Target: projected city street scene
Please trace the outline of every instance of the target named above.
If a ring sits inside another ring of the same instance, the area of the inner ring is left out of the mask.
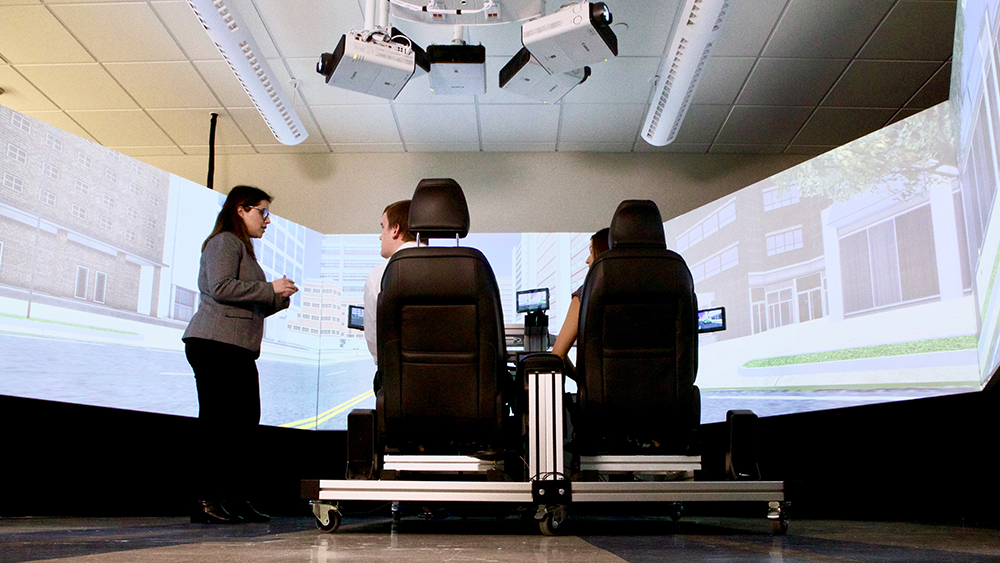
[[[999,301],[994,299],[1000,231],[990,223],[995,180],[973,193],[958,182],[959,168],[949,137],[951,114],[946,103],[665,223],[667,245],[683,254],[695,278],[700,308],[725,307],[727,330],[702,334],[698,381],[703,393],[703,423],[724,420],[728,409],[751,409],[763,416],[914,398],[979,389],[997,364]],[[196,417],[197,395],[180,336],[198,306],[197,278],[200,250],[225,196],[0,107],[0,294],[0,394]],[[281,201],[276,200],[273,222],[254,249],[269,280],[286,275],[301,287],[290,308],[268,319],[259,364],[263,424],[310,429],[344,429],[350,409],[375,407],[371,388],[375,367],[361,331],[347,328],[348,305],[361,305],[365,278],[381,261],[378,234],[321,234],[280,217]],[[559,332],[574,290],[585,282],[590,233],[471,233],[462,244],[481,249],[493,266],[501,293],[505,323],[513,328],[524,322],[514,307],[516,291],[549,288],[549,332]],[[985,166],[988,159],[971,150],[961,166]],[[985,327],[978,338],[977,309]]]
[[[726,306],[728,330],[701,336],[698,384],[704,390],[767,390],[779,392],[836,389],[836,400],[864,404],[866,390],[873,390],[872,398],[915,396],[972,390],[980,388],[976,346],[976,327],[963,204],[950,137],[950,107],[944,103],[664,224],[667,241],[685,257],[695,278],[700,308]]]
[[[1000,128],[1000,92],[997,81],[1000,70],[1000,12],[997,0],[970,0],[960,4],[954,55],[956,71],[952,77],[951,104],[958,118],[956,126],[961,192],[966,205],[965,214],[969,247],[982,249],[969,260],[975,274],[976,304],[980,327],[978,343],[978,354],[981,385],[985,386],[1000,366],[1000,302],[997,298],[1000,287],[995,283],[1000,262],[1000,220],[995,212],[999,170],[996,164],[1000,155],[996,142],[997,132]]]

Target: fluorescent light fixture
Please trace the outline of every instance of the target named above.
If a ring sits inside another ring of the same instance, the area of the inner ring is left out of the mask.
[[[655,92],[642,131],[642,138],[651,145],[663,146],[673,141],[676,137],[692,99],[724,19],[730,9],[731,0],[686,0],[662,58]]]
[[[308,133],[292,107],[285,102],[274,73],[270,68],[257,44],[232,5],[228,5],[225,0],[186,0],[229,65],[277,140],[286,145],[297,145],[308,137]]]

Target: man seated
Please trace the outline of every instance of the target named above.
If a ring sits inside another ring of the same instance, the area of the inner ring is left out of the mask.
[[[378,297],[381,290],[381,281],[389,259],[398,249],[418,246],[415,237],[408,229],[409,219],[410,200],[401,200],[387,206],[382,214],[380,226],[382,230],[380,237],[381,245],[381,256],[387,260],[371,271],[366,280],[364,288],[364,332],[367,345],[376,365],[376,371],[373,383],[374,392],[378,393],[382,386],[382,377],[378,370],[377,325],[376,326]]]

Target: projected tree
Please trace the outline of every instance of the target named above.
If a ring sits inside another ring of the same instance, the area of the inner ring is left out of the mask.
[[[784,189],[797,187],[801,196],[824,196],[836,201],[846,201],[859,194],[873,193],[904,202],[938,184],[950,184],[957,175],[955,152],[952,140],[951,113],[946,102],[822,155],[774,177],[776,185]]]

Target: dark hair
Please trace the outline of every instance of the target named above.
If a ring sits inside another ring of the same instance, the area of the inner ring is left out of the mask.
[[[256,259],[252,243],[244,221],[239,217],[238,209],[242,208],[246,211],[255,206],[260,202],[265,200],[271,203],[272,197],[264,191],[252,186],[239,185],[232,188],[228,195],[218,216],[213,230],[202,245],[202,252],[212,238],[222,232],[230,232],[234,234],[243,242],[251,256]]]
[[[602,253],[610,249],[610,244],[609,240],[610,232],[610,228],[603,228],[595,233],[591,238],[595,258]]]
[[[391,229],[392,227],[399,226],[399,232],[404,242],[416,241],[415,236],[411,234],[408,224],[409,216],[410,200],[400,200],[389,205],[383,210],[389,224],[385,226]]]

